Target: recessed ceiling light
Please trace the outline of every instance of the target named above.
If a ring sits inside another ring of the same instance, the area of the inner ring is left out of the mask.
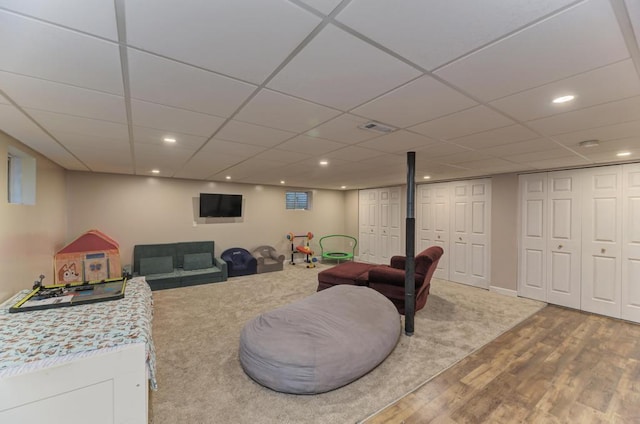
[[[328,161],[326,160],[322,160],[318,163],[322,166],[326,166],[328,165]]]
[[[561,96],[553,99],[552,102],[556,104],[559,104],[571,101],[575,99],[575,96],[573,95],[564,95],[566,96]]]
[[[617,155],[618,157],[629,156],[631,155],[631,152],[621,152],[617,153]]]
[[[427,180],[431,178],[429,175],[427,175],[422,178],[426,180]]]
[[[159,174],[160,172],[161,171],[157,169],[153,169],[152,171],[151,169],[151,173],[155,174]]]
[[[282,180],[281,179],[280,184],[285,184],[285,182],[286,181]]]
[[[171,137],[165,137],[163,140],[168,143],[175,143],[176,141],[176,139]]]
[[[226,176],[225,178],[228,180],[232,179],[231,178],[231,176]]]
[[[341,189],[346,189],[347,187],[348,186],[343,186],[345,185],[341,186]]]

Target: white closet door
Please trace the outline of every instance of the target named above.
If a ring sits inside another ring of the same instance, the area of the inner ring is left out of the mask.
[[[518,273],[518,292],[519,296],[545,301],[547,297],[546,248],[546,228],[547,177],[546,173],[521,175],[519,179],[521,230]]]
[[[434,244],[443,247],[444,253],[439,262],[436,270],[434,273],[434,277],[448,280],[450,277],[450,266],[449,268],[451,254],[450,249],[450,231],[449,227],[450,217],[450,204],[449,183],[433,184],[432,194],[433,206],[432,205]]]
[[[470,184],[465,181],[451,183],[452,191],[452,220],[451,232],[452,236],[451,245],[450,280],[453,281],[467,284],[471,284],[469,247],[470,245],[470,229],[471,201]]]
[[[582,275],[582,286],[581,309],[591,312],[614,317],[620,317],[621,311],[621,297],[622,195],[622,174],[620,166],[609,166],[586,170],[583,210]]]
[[[470,276],[469,277],[469,283],[475,286],[488,289],[490,284],[490,257],[491,221],[490,217],[491,199],[491,179],[470,181],[469,186],[471,201],[468,218],[469,220],[468,227],[470,231],[467,236],[469,241],[468,250]]]
[[[623,165],[623,212],[622,267],[621,318],[633,321],[640,322],[640,164]]]
[[[416,245],[416,253],[417,253],[435,244],[435,233],[433,225],[434,220],[432,211],[433,205],[433,184],[426,184],[417,186],[416,195],[416,232],[417,236]]]
[[[554,304],[578,309],[580,308],[581,292],[581,198],[580,183],[582,174],[578,171],[561,171],[549,173],[547,177],[548,185],[548,201],[547,220],[548,224],[547,239],[547,302]]]
[[[379,235],[379,242],[380,246],[376,260],[377,263],[381,263],[388,264],[392,255],[403,255],[403,249],[401,242],[401,202],[400,187],[392,187],[388,188],[383,188],[378,190],[379,207],[380,214],[379,227],[377,231]]]
[[[359,254],[359,260],[366,262],[375,262],[378,250],[377,230],[378,224],[378,195],[377,190],[373,189],[359,191],[359,231],[360,235],[359,240],[360,245]]]

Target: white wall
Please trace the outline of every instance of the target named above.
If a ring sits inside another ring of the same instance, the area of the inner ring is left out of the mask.
[[[285,237],[287,233],[304,234],[311,231],[315,236],[310,247],[319,253],[317,242],[323,235],[345,233],[345,193],[341,191],[323,190],[313,190],[312,211],[285,210],[284,203],[286,187],[268,186],[172,179],[153,177],[77,172],[68,172],[67,179],[68,226],[67,239],[71,241],[86,230],[94,228],[101,230],[118,242],[123,265],[131,263],[134,245],[182,241],[211,240],[216,241],[216,256],[229,247],[243,247],[249,250],[263,244],[272,245],[289,256],[290,246]],[[200,192],[236,194],[243,194],[243,218],[219,219],[198,217],[198,197]]]
[[[41,273],[45,275],[44,283],[54,284],[54,273],[53,258],[56,252],[64,245],[66,232],[66,215],[67,211],[65,185],[65,173],[64,169],[30,149],[13,138],[0,131],[0,283],[0,301],[5,300],[21,289],[30,289]],[[8,150],[10,146],[34,157],[36,164],[36,198],[35,205],[12,204],[8,203],[7,160]]]

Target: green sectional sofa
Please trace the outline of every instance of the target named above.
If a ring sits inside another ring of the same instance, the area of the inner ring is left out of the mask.
[[[226,262],[215,256],[214,241],[193,241],[162,244],[134,245],[133,276],[144,276],[152,290],[157,290],[226,281],[228,277],[227,266]]]

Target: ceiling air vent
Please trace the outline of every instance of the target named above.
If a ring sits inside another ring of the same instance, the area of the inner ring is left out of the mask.
[[[383,125],[374,121],[371,121],[359,126],[358,128],[372,131],[377,132],[382,134],[386,134],[392,132],[396,130],[396,128],[391,127]]]

